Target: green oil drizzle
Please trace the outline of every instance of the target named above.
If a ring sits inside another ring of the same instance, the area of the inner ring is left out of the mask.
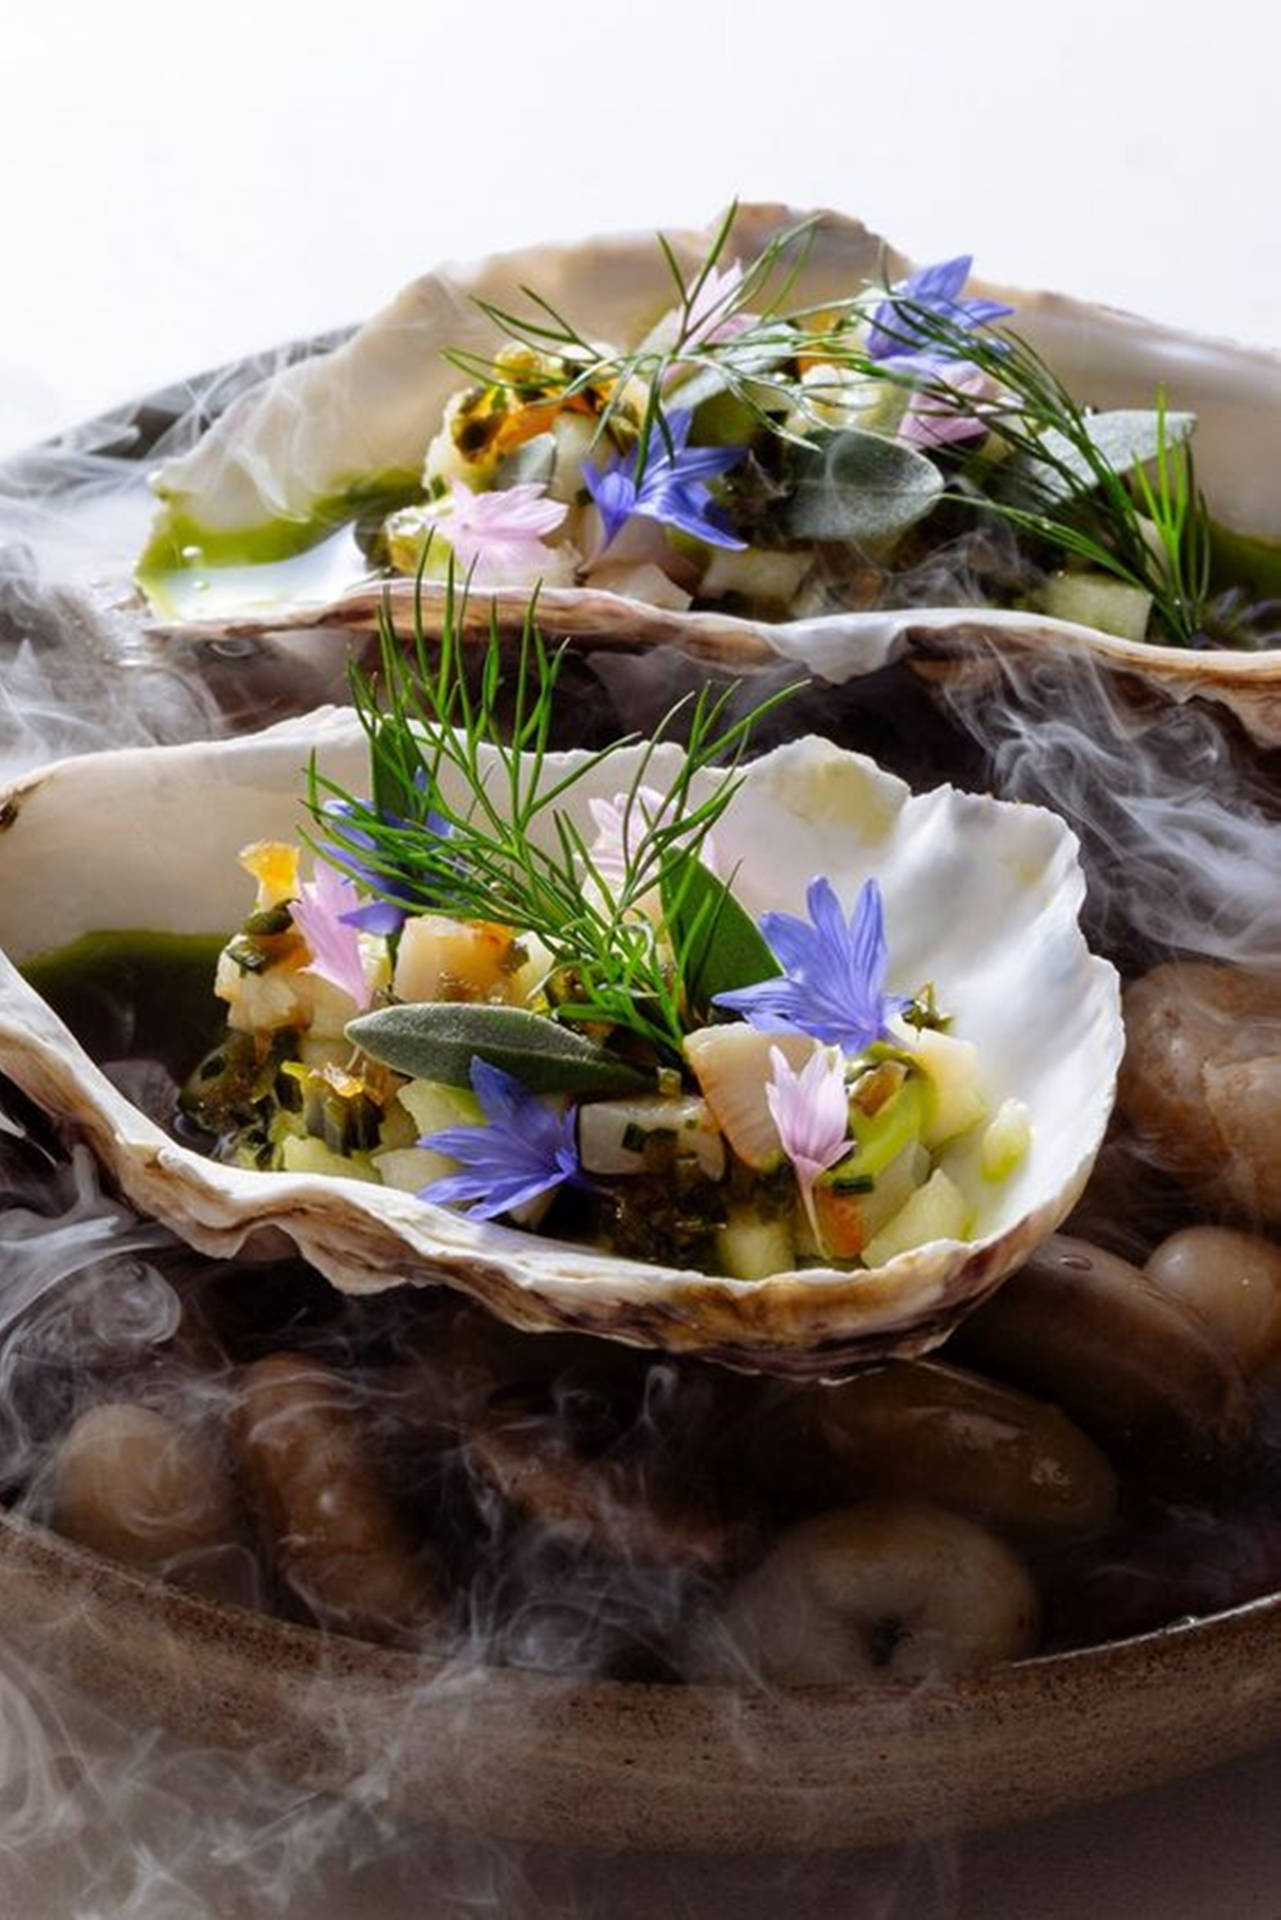
[[[30,959],[20,968],[25,978],[60,1017],[93,1060],[102,1061],[134,1058],[159,1060],[180,1082],[225,1030],[226,1008],[213,994],[214,973],[224,936],[116,930],[86,933],[66,947]]]
[[[337,530],[365,516],[381,516],[424,497],[419,473],[405,470],[368,477],[313,500],[306,516],[271,518],[251,527],[212,529],[176,503],[183,495],[165,501],[135,571],[135,578],[151,599],[164,603],[169,599],[166,583],[172,575],[235,567],[255,567],[291,559],[320,544]]]

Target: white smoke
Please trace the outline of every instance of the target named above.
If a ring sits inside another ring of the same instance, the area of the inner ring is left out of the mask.
[[[310,1782],[297,1753],[227,1754],[150,1729],[145,1700],[107,1710],[76,1682],[71,1637],[90,1626],[58,1614],[0,1659],[0,1911],[36,1920],[224,1920],[268,1914],[417,1915],[688,1914],[954,1920],[964,1901],[963,1857],[994,1898],[965,1910],[992,1912],[1016,1845],[910,1846],[868,1856],[709,1861],[632,1855],[621,1863],[555,1845],[489,1841],[404,1804],[399,1739],[362,1758],[346,1791],[335,1794],[321,1754]],[[779,712],[757,744],[814,728],[870,753],[920,787],[947,778],[1055,807],[1079,830],[1089,871],[1091,935],[1132,971],[1174,952],[1269,966],[1281,965],[1281,812],[1276,775],[1211,706],[1176,707],[1074,660],[1068,671],[992,653],[986,676],[923,680],[905,660],[839,686],[815,682]],[[288,1304],[292,1339],[352,1365],[368,1339],[417,1372],[410,1404],[400,1402],[394,1363],[369,1403],[397,1458],[408,1462],[422,1426],[471,1416],[457,1380],[425,1367],[392,1303],[339,1307],[295,1274],[234,1273],[197,1260],[102,1189],[87,1151],[66,1152],[17,1107],[0,1134],[0,1484],[20,1513],[46,1515],[48,1450],[78,1411],[144,1376],[153,1402],[205,1424],[230,1365],[221,1349],[203,1372],[184,1349],[183,1303],[215,1300],[216,1343],[233,1323],[245,1352],[264,1336],[273,1299]],[[308,653],[308,638],[144,643],[119,561],[142,542],[147,459],[191,443],[207,416],[269,365],[261,362],[85,432],[0,472],[0,771],[8,777],[55,755],[233,731],[341,695],[342,637]],[[413,1496],[434,1524],[467,1511],[453,1654],[430,1693],[448,1704],[458,1774],[482,1764],[468,1752],[468,1703],[494,1660],[564,1677],[679,1674],[684,1624],[701,1599],[700,1577],[650,1565],[629,1546],[628,1498],[643,1501],[657,1473],[690,1470],[690,1433],[711,1442],[718,1404],[703,1378],[660,1363],[631,1362],[631,1421],[599,1442],[620,1497],[577,1533],[513,1510],[485,1479],[474,1449],[455,1441]],[[604,651],[579,668],[575,727],[647,731],[703,673],[691,661]],[[540,1446],[582,1428],[592,1390],[568,1360],[533,1406],[512,1410]],[[972,554],[959,548],[900,590],[957,605],[974,600]],[[770,1767],[731,1716],[724,1733],[748,1767]],[[797,678],[791,666],[754,676],[743,703]],[[409,1689],[404,1738],[423,1699]]]

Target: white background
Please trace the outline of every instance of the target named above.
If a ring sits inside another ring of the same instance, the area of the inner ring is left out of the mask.
[[[364,315],[427,264],[549,235],[703,221],[732,194],[853,211],[921,260],[972,249],[984,276],[1053,285],[1214,332],[1281,341],[1281,230],[1277,224],[1277,27],[1265,0],[1117,0],[1100,7],[1017,0],[422,0],[336,6],[324,0],[118,0],[112,4],[9,0],[0,9],[0,183],[5,259],[0,327],[0,445],[35,435],[163,382],[261,346]]]
[[[1056,286],[1213,332],[1281,343],[1277,34],[1272,8],[1245,0],[1115,0],[1106,9],[1011,0],[838,1],[648,0],[648,4],[431,0],[364,7],[220,0],[80,6],[60,0],[9,0],[0,10],[0,234],[0,452],[186,372],[365,314],[435,260],[597,228],[700,224],[733,193],[853,211],[921,260],[972,249],[985,277]],[[1117,1808],[973,1846],[941,1874],[966,1915],[1243,1920],[1279,1912],[1275,1756]],[[691,1873],[682,1909],[672,1874],[653,1911],[713,1912],[712,1876]],[[216,1880],[196,1874],[173,1914],[217,1914]],[[111,1913],[84,1894],[74,1913]]]

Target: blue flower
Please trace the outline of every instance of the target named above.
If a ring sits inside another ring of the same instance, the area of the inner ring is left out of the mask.
[[[577,1154],[573,1111],[558,1112],[504,1071],[474,1056],[470,1068],[471,1084],[485,1115],[485,1124],[444,1129],[421,1138],[418,1144],[458,1159],[467,1170],[438,1179],[420,1191],[418,1198],[439,1204],[468,1204],[471,1218],[486,1220],[517,1208],[564,1183],[583,1184]]]
[[[362,812],[374,812],[373,801],[361,800],[354,804],[333,799],[325,804],[324,813],[340,823],[334,841],[320,843],[320,853],[358,883],[393,897],[377,899],[340,916],[343,922],[363,931],[388,937],[399,933],[410,910],[432,906],[432,896],[405,862],[394,872],[358,858],[358,852],[379,853],[377,837],[355,823]],[[421,826],[429,835],[447,840],[454,830],[448,820],[429,809]],[[378,816],[386,825],[405,829],[412,824],[399,816],[379,809]]]
[[[987,299],[961,297],[972,266],[972,256],[966,255],[919,269],[897,286],[873,313],[866,351],[874,359],[919,365],[923,370],[965,357],[959,346],[951,352],[914,325],[910,312],[904,312],[899,303],[906,300],[965,331],[972,331],[1015,312],[1012,306]]]
[[[666,415],[666,436],[660,423],[653,433],[640,480],[635,479],[634,462],[622,454],[601,472],[588,463],[583,467],[583,479],[602,516],[607,545],[633,515],[641,515],[684,532],[711,545],[742,550],[746,543],[734,536],[722,511],[715,506],[707,481],[725,473],[743,457],[743,448],[686,448],[693,412],[684,408]]]
[[[848,924],[830,882],[824,877],[812,881],[807,892],[808,921],[786,913],[771,912],[761,916],[761,932],[785,972],[782,976],[714,997],[715,1004],[740,1012],[755,1029],[768,1032],[800,1032],[852,1054],[889,1035],[885,1023],[888,1015],[910,1005],[910,998],[883,992],[888,962],[880,888],[873,878],[863,884]]]

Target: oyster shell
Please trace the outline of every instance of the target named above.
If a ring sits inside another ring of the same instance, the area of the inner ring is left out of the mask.
[[[292,366],[239,398],[192,450],[163,464],[155,478],[164,500],[150,552],[243,538],[313,511],[368,475],[412,477],[462,375],[440,356],[444,346],[492,352],[498,336],[473,300],[519,305],[522,286],[531,284],[593,335],[637,339],[671,303],[671,282],[652,234],[535,247],[425,274],[333,353]],[[700,657],[749,666],[784,655],[835,681],[862,675],[910,649],[965,653],[976,642],[1035,653],[1076,649],[1105,665],[1156,680],[1175,700],[1200,695],[1225,703],[1262,745],[1281,745],[1281,651],[1187,650],[1123,640],[1046,616],[967,608],[849,613],[775,624],[710,611],[678,615],[595,589],[548,588],[539,599],[546,628],[595,645],[671,642]],[[1223,523],[1247,540],[1281,541],[1281,475],[1273,454],[1281,420],[1281,355],[1208,339],[1053,293],[1031,293],[975,282],[974,290],[1013,302],[1020,331],[1077,393],[1099,407],[1149,405],[1159,387],[1197,414],[1197,474]],[[383,586],[305,587],[289,562],[265,599],[263,573],[221,576],[217,591],[184,602],[190,635],[266,633],[319,626],[368,632],[384,595]],[[882,271],[896,278],[912,264],[855,219],[821,213],[794,290],[797,303],[820,305]],[[777,232],[804,216],[775,205],[740,207],[727,255],[750,258]],[[686,269],[705,256],[711,230],[671,235],[673,250]],[[412,581],[390,585],[392,615],[407,628],[414,598]],[[519,621],[528,596],[513,590],[496,595],[500,619]],[[443,589],[426,584],[430,621]]]
[[[1033,1110],[1034,1146],[1017,1172],[982,1198],[979,1238],[930,1244],[873,1271],[805,1270],[750,1283],[644,1264],[469,1219],[392,1190],[311,1175],[268,1174],[216,1164],[174,1141],[122,1095],[17,971],[24,960],[62,947],[83,933],[111,928],[220,934],[239,923],[245,898],[235,852],[251,839],[292,835],[300,824],[300,770],[314,746],[322,769],[354,790],[365,780],[365,741],[352,714],[334,709],[239,740],[95,755],[53,764],[0,797],[0,1070],[89,1142],[129,1199],[206,1253],[227,1255],[291,1242],[340,1289],[364,1293],[402,1282],[443,1282],[472,1295],[515,1326],[576,1329],[779,1372],[828,1375],[858,1362],[928,1350],[1061,1222],[1081,1192],[1104,1134],[1122,1048],[1118,984],[1112,966],[1090,955],[1076,920],[1085,889],[1072,833],[1054,814],[941,787],[920,796],[867,760],[811,736],[755,760],[717,830],[719,857],[739,870],[736,890],[748,910],[801,909],[807,880],[824,871],[847,899],[871,871],[884,889],[894,987],[936,979],[963,1035],[978,1042],[992,1104],[1014,1093]],[[604,798],[630,770],[612,757],[596,782]],[[586,809],[594,781],[574,787],[568,810]],[[977,1175],[952,1166],[977,1198]]]

